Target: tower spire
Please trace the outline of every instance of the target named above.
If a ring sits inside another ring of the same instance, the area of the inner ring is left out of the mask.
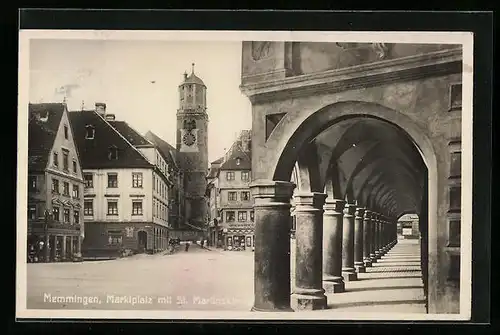
[[[194,74],[194,69],[195,63],[192,63],[192,74]]]

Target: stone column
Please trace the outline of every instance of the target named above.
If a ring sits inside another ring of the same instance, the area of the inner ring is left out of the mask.
[[[378,241],[378,245],[379,257],[381,257],[385,254],[384,249],[383,237],[384,236],[383,231],[383,230],[385,226],[384,220],[384,216],[382,215],[380,215],[380,219],[378,221],[379,228]]]
[[[377,231],[376,220],[377,215],[374,211],[370,211],[370,260],[372,264],[377,262],[376,245],[377,241],[376,236]]]
[[[355,212],[354,231],[354,266],[357,273],[365,273],[366,271],[364,264],[363,257],[363,217],[365,209],[361,207],[357,207]]]
[[[62,237],[62,252],[61,250],[62,255],[62,259],[64,262],[67,258],[66,241],[66,237],[64,234]]]
[[[343,233],[342,229],[343,221],[343,212],[345,201],[338,199],[329,199],[327,198],[324,206],[323,223],[323,287],[327,293],[339,293],[345,291],[345,284],[342,275],[342,237]]]
[[[254,267],[254,304],[251,311],[293,311],[290,306],[290,206],[290,201],[296,184],[289,182],[279,181],[261,180],[252,183],[250,187],[254,201],[255,236]]]
[[[367,267],[371,267],[372,265],[371,259],[370,257],[372,240],[371,242],[371,224],[370,219],[371,211],[369,210],[365,210],[363,220],[364,220],[363,225],[363,260],[365,268]]]
[[[380,240],[381,231],[380,214],[376,213],[374,219],[375,230],[374,241],[375,242],[374,249],[375,258],[378,259],[382,256],[380,250],[380,244],[381,238]]]
[[[322,286],[322,253],[323,231],[323,206],[325,202],[326,194],[320,193],[299,193],[294,196],[295,206],[296,227],[295,236],[296,240],[295,267],[295,284],[291,299],[291,305],[294,310],[310,310],[325,309],[327,305],[327,297],[324,295],[325,291]]]
[[[51,260],[55,261],[55,260],[57,253],[57,240],[58,236],[57,235],[53,235],[52,237],[51,248]]]
[[[351,204],[346,204],[344,209],[343,224],[343,232],[342,255],[342,274],[345,281],[353,281],[357,280],[357,274],[355,270],[354,263],[354,213],[357,205]]]
[[[81,257],[82,256],[81,253],[81,246],[82,240],[81,236],[78,236],[77,246],[75,247],[77,247],[76,254],[77,252],[77,257]]]

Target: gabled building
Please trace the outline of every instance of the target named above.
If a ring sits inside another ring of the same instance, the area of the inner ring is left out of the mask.
[[[241,132],[238,138],[225,155],[224,157],[212,163],[212,166],[207,177],[208,181],[207,193],[210,203],[210,221],[215,226],[216,221],[218,227],[216,235],[215,244],[222,239],[221,243],[227,250],[253,250],[254,244],[254,223],[253,200],[251,197],[249,185],[251,180],[251,132],[247,130]]]
[[[85,234],[82,215],[83,203],[83,181],[78,149],[75,143],[75,136],[69,120],[66,105],[62,103],[44,103],[40,104],[29,104],[28,149],[28,261],[67,261],[81,259],[81,241]]]
[[[94,258],[113,258],[125,253],[157,252],[166,249],[168,244],[169,216],[169,189],[173,184],[169,171],[170,167],[164,156],[156,146],[136,131],[125,122],[115,120],[114,114],[107,114],[105,103],[96,103],[95,110],[74,111],[69,113],[82,163],[85,186],[84,191],[84,219],[87,233],[82,245],[83,257]]]

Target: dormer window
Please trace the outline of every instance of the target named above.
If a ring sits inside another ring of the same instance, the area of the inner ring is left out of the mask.
[[[115,146],[111,146],[108,150],[108,159],[113,160],[117,160],[118,158],[118,148]]]
[[[95,134],[95,130],[93,126],[91,125],[87,125],[86,128],[86,139],[94,139]]]
[[[64,125],[64,135],[65,139],[68,139],[68,126],[66,125]]]
[[[239,165],[241,164],[241,160],[242,159],[238,158],[236,160],[236,165],[240,166]]]

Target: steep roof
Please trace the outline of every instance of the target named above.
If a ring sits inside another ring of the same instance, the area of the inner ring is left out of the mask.
[[[29,120],[28,129],[28,167],[29,171],[41,171],[45,170],[48,161],[50,157],[50,150],[52,149],[62,117],[66,107],[64,103],[51,103],[31,104],[28,105]]]
[[[123,136],[107,121],[93,110],[85,110],[83,111],[73,111],[68,113],[81,161],[82,168],[86,169],[95,168],[147,168],[152,166],[142,154]],[[95,130],[94,139],[86,139],[86,126],[92,126]],[[110,160],[108,156],[110,147],[116,147],[118,151],[118,155],[117,159]]]
[[[152,145],[152,143],[150,142],[138,132],[130,126],[127,122],[123,121],[119,121],[114,120],[107,122],[116,129],[122,136],[126,138],[128,142],[135,146],[143,146]]]
[[[196,84],[205,86],[205,85],[202,79],[201,79],[197,76],[194,74],[194,70],[190,75],[185,78],[183,83],[182,84],[182,85],[187,84]]]
[[[233,149],[230,155],[220,167],[219,170],[251,170],[251,151],[246,152],[242,150],[241,146],[237,145]],[[239,164],[237,163],[239,158]]]
[[[145,134],[145,138],[147,139],[155,145],[156,145],[165,158],[168,164],[173,167],[177,168],[176,159],[176,149],[167,142],[155,134],[151,131],[149,131]]]

